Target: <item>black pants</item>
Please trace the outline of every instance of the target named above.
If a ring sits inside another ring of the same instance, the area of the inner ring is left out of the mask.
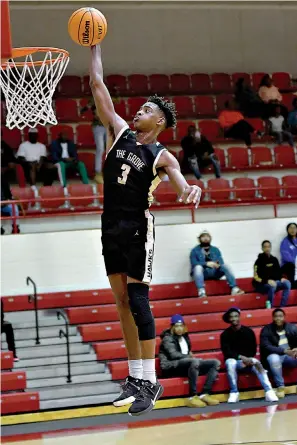
[[[288,262],[283,265],[281,270],[283,275],[287,277],[287,279],[291,282],[292,288],[292,289],[296,289],[297,287],[297,280],[295,281],[294,282],[295,272],[295,265],[294,263],[290,263]]]
[[[199,375],[207,375],[207,377],[201,394],[210,394],[214,383],[216,379],[220,365],[220,361],[215,359],[204,360],[195,358],[185,358],[178,361],[178,366],[162,373],[163,377],[183,377],[187,376],[189,379],[189,393],[190,397],[191,397],[197,394],[197,380]]]
[[[225,137],[241,140],[243,140],[247,146],[251,146],[251,135],[254,131],[254,129],[248,122],[243,119],[242,119],[225,131]]]
[[[34,180],[32,180],[32,169],[36,169],[36,165],[31,162],[24,161],[20,162],[20,164],[23,168],[26,180],[31,186],[36,184],[36,180],[38,179],[42,181],[44,186],[48,186],[52,185],[53,182],[57,176],[57,171],[51,163],[46,163],[42,164],[40,170],[35,172],[34,176],[33,174]]]
[[[1,322],[1,333],[5,333],[9,351],[13,352],[13,355],[15,359],[16,357],[16,352],[14,334],[12,324],[6,321],[5,320],[2,324]]]

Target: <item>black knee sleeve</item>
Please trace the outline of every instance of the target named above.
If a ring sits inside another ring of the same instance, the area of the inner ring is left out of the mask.
[[[154,319],[150,308],[149,301],[149,287],[142,283],[129,283],[127,287],[128,287],[128,292],[130,308],[135,321],[135,323],[138,329],[139,337],[139,341],[155,339],[156,336]]]

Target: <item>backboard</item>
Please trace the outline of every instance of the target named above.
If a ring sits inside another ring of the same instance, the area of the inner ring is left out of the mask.
[[[6,61],[7,59],[11,58],[12,47],[11,34],[10,14],[9,7],[9,0],[1,0],[1,63]]]

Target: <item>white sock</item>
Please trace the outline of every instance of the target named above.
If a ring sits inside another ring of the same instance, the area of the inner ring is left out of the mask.
[[[142,360],[140,359],[138,360],[128,360],[129,374],[132,377],[136,379],[142,379],[143,371]]]
[[[156,378],[155,363],[155,359],[143,359],[142,363],[143,367],[143,377],[142,375],[143,380],[145,380],[149,381],[154,384],[156,383]]]

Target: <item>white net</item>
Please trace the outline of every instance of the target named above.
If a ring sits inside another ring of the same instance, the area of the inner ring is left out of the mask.
[[[66,70],[69,60],[69,56],[66,51],[53,48],[38,48],[35,52],[32,47],[32,53],[24,56],[21,62],[15,58],[10,60],[1,66],[1,88],[4,94],[7,110],[6,125],[9,129],[29,127],[33,128],[38,125],[44,125],[49,124],[56,125],[57,121],[52,104],[52,99],[57,85]],[[41,53],[45,58],[42,60],[36,60],[36,56]]]

